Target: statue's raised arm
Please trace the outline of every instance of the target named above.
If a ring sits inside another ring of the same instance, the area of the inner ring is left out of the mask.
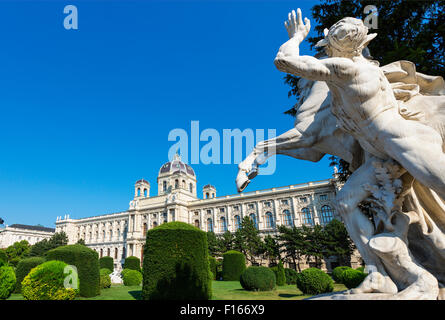
[[[301,56],[299,53],[299,45],[307,36],[310,30],[310,20],[306,17],[303,24],[301,9],[297,9],[297,13],[293,10],[288,16],[288,20],[284,23],[290,39],[280,47],[274,62],[277,68],[281,71],[312,80],[334,81],[352,77],[355,70],[354,65],[349,59],[341,57],[333,57],[321,60],[311,56]]]

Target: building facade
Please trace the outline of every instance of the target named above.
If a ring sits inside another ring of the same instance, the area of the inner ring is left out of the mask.
[[[195,172],[190,166],[182,162],[179,156],[175,156],[173,161],[165,163],[160,169],[157,180],[158,196],[150,196],[150,183],[142,179],[136,182],[134,196],[127,211],[79,219],[57,217],[56,232],[64,231],[68,235],[69,245],[83,239],[87,246],[97,251],[100,257],[109,256],[114,258],[115,268],[119,269],[126,256],[137,256],[142,260],[146,234],[148,230],[166,222],[179,221],[191,224],[206,232],[210,231],[221,234],[227,231],[234,232],[239,228],[243,217],[248,216],[253,220],[262,234],[276,233],[279,225],[293,226],[326,224],[334,218],[339,218],[335,212],[333,203],[338,186],[335,179],[319,181],[223,196],[217,196],[215,187],[211,185],[203,186],[202,198],[198,198],[197,193]]]
[[[49,239],[55,232],[55,228],[48,228],[40,226],[33,226],[18,224],[14,224],[1,229],[0,230],[0,248],[6,248],[15,243],[24,240],[28,241],[32,245],[36,243],[45,239]]]

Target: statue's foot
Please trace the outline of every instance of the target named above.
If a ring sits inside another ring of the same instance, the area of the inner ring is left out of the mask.
[[[236,184],[238,192],[242,192],[247,186],[250,182],[245,172],[241,170],[240,170],[236,178]]]
[[[255,178],[258,174],[258,168],[253,168],[248,174],[247,176],[249,180],[251,180]]]
[[[373,271],[375,272],[370,273],[357,288],[351,289],[346,292],[346,294],[372,293],[381,293],[396,294],[398,291],[397,287],[393,281],[391,280],[389,276],[384,276],[379,272]]]

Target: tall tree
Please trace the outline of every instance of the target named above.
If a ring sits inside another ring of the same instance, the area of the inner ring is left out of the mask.
[[[279,233],[277,237],[281,247],[282,248],[280,252],[284,254],[286,260],[296,266],[298,272],[301,272],[301,268],[300,265],[301,259],[305,252],[304,236],[301,228],[293,227],[289,228],[281,224],[278,228]]]
[[[212,256],[216,256],[220,255],[220,249],[219,242],[214,232],[209,231],[208,233],[207,231],[207,238],[209,254]]]
[[[324,228],[324,255],[327,257],[333,256],[337,257],[340,266],[346,266],[350,265],[350,259],[352,254],[355,247],[343,223],[336,219],[332,219]]]
[[[241,228],[235,232],[234,248],[240,251],[245,255],[247,260],[252,264],[256,264],[256,258],[264,252],[264,245],[263,241],[255,224],[250,218],[246,216],[243,219],[241,223]]]
[[[28,255],[31,256],[42,256],[48,251],[57,247],[67,245],[68,243],[68,238],[65,232],[61,231],[63,232],[55,233],[51,238],[47,239],[43,239],[43,240],[36,243],[32,246],[31,247]]]
[[[230,231],[226,231],[223,235],[218,236],[218,241],[219,251],[221,254],[230,250],[234,249],[234,235]]]
[[[316,226],[310,227],[303,225],[302,227],[302,231],[304,238],[304,246],[303,253],[309,261],[313,259],[315,264],[315,267],[320,268],[322,264],[322,260],[324,256],[325,250],[325,237],[323,227],[317,224]]]
[[[271,264],[275,265],[280,258],[280,246],[278,240],[277,242],[277,238],[270,235],[266,235],[264,238],[264,252],[263,254],[265,258],[269,261],[269,264]]]
[[[25,240],[21,240],[23,241],[16,242],[10,246],[6,248],[5,252],[8,258],[8,261],[11,265],[16,266],[21,259],[27,256],[28,253],[30,248],[30,244]]]

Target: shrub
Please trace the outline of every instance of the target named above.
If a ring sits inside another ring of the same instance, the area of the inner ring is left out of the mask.
[[[7,264],[8,260],[8,258],[4,250],[2,249],[0,249],[0,266],[5,264]],[[2,263],[3,261],[3,264]]]
[[[274,273],[276,277],[276,285],[279,286],[284,286],[286,283],[286,277],[284,269],[281,260],[278,265],[270,268]]]
[[[333,281],[331,277],[321,270],[317,268],[310,268],[303,271],[297,275],[297,287],[305,294],[315,295],[318,294],[332,292],[333,290]]]
[[[350,267],[346,266],[341,266],[334,268],[332,272],[332,277],[335,282],[339,283],[343,283],[343,276],[342,276],[344,271],[347,270],[351,269]]]
[[[79,294],[84,297],[92,297],[100,294],[100,275],[98,254],[93,250],[80,244],[62,246],[51,250],[46,253],[47,260],[59,260],[71,265],[76,266],[80,282]]]
[[[27,258],[20,260],[17,266],[16,273],[17,282],[16,285],[14,292],[16,293],[20,293],[21,291],[21,283],[23,280],[29,273],[33,268],[45,262],[45,258],[41,257],[30,257],[32,258]]]
[[[140,259],[134,256],[126,257],[123,268],[126,269],[136,270],[140,272],[141,272],[141,264]]]
[[[298,273],[296,270],[288,268],[286,268],[284,269],[286,280],[286,284],[296,284],[296,280]]]
[[[128,269],[128,272],[125,273],[123,277],[123,282],[125,286],[134,286],[139,285],[141,284],[143,279],[142,274],[142,273],[136,270]]]
[[[65,268],[67,264],[61,261],[48,261],[32,269],[22,282],[22,294],[26,300],[73,300],[76,296],[78,290],[71,288],[65,288],[64,285],[65,278],[69,275],[64,273]],[[77,276],[73,278],[78,280]],[[79,285],[78,281],[77,285]]]
[[[222,276],[224,281],[239,281],[241,274],[246,270],[245,255],[240,252],[234,250],[230,250],[223,254],[222,272]]]
[[[212,277],[210,277],[214,280],[216,280],[217,272],[217,262],[216,258],[210,256],[209,259],[210,270],[212,273]]]
[[[365,278],[366,278],[367,274],[361,271],[350,268],[350,269],[345,270],[342,274],[343,284],[349,289],[355,288],[360,285]]]
[[[365,268],[366,267],[362,266],[355,269],[356,270],[366,273],[365,272]]]
[[[109,269],[105,268],[101,268],[100,271],[100,275],[109,275],[113,272]]]
[[[109,275],[110,274],[102,274],[101,272],[100,277],[100,285],[101,289],[108,288],[112,287],[111,286],[111,279]],[[100,270],[102,271],[103,270],[109,270],[105,268],[104,268]]]
[[[121,272],[121,277],[123,278],[125,274],[126,273],[132,269],[123,269]]]
[[[142,294],[143,299],[156,300],[208,300],[211,296],[211,283],[208,255],[208,250],[207,237],[206,233],[197,228],[186,223],[178,222],[170,222],[161,225],[148,231],[146,245],[144,249],[143,282]]]
[[[275,288],[276,282],[276,278],[274,272],[270,268],[258,266],[250,266],[243,272],[240,278],[240,283],[242,287],[246,290],[251,291],[269,291]]]
[[[0,267],[0,300],[5,299],[6,299],[10,296],[14,289],[16,284],[16,277],[13,268],[7,265],[4,265]]]
[[[112,257],[106,256],[99,259],[99,261],[100,269],[104,268],[108,269],[112,271],[114,270],[114,261]]]

